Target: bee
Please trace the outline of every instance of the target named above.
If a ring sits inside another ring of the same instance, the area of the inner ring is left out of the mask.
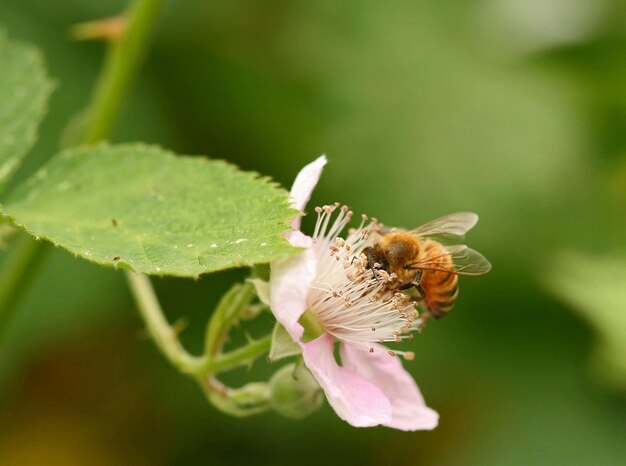
[[[395,229],[379,233],[380,237],[374,245],[364,248],[362,252],[367,260],[367,268],[372,269],[376,277],[376,270],[383,270],[398,277],[397,288],[401,290],[416,289],[418,295],[417,299],[432,316],[438,319],[449,313],[458,298],[458,275],[481,275],[487,273],[491,268],[489,261],[479,253],[460,243],[464,238],[465,233],[471,229],[478,222],[478,216],[470,212],[458,212],[439,218],[412,230],[406,231]]]

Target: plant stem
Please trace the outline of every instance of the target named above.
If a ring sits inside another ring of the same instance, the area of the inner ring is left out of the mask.
[[[136,0],[126,14],[127,22],[126,31],[116,40],[112,42],[108,50],[104,66],[94,92],[89,110],[89,122],[82,139],[82,144],[92,144],[108,137],[117,118],[144,56],[163,0]]]
[[[234,285],[223,295],[213,313],[207,327],[205,338],[205,353],[211,358],[220,352],[223,343],[231,326],[241,313],[244,307],[248,305],[254,294],[254,288],[252,284],[248,283]]]
[[[83,135],[78,141],[84,144],[91,144],[108,137],[140,64],[141,59],[147,47],[158,14],[163,0],[135,0],[126,14],[127,24],[125,32],[110,45],[102,72],[88,110],[88,121]],[[10,257],[2,265],[0,277],[10,277],[0,282],[0,330],[7,325],[12,309],[26,290],[35,273],[35,264],[41,263],[46,250],[50,249],[49,244],[39,241],[33,241],[30,237],[24,245],[16,246]]]
[[[237,417],[243,417],[262,413],[267,411],[271,408],[270,401],[271,394],[267,383],[249,383],[239,388],[232,388],[224,385],[214,378],[209,378],[200,382],[203,389],[209,401],[218,409],[227,414]]]
[[[190,374],[197,374],[198,368],[205,365],[204,359],[192,356],[183,348],[178,339],[176,332],[169,324],[165,318],[149,278],[144,275],[131,272],[127,272],[126,275],[131,290],[136,302],[141,315],[147,326],[149,332],[158,347],[171,363],[181,371]]]
[[[144,275],[131,272],[126,273],[130,288],[135,299],[141,315],[147,326],[149,332],[158,347],[170,362],[182,372],[200,377],[247,364],[270,350],[271,342],[271,334],[258,340],[252,340],[245,346],[213,358],[208,353],[203,357],[192,356],[182,346],[175,331],[165,318],[149,278]]]
[[[272,335],[268,335],[258,340],[254,340],[250,342],[245,346],[221,355],[214,360],[211,361],[203,368],[206,373],[216,373],[242,365],[246,365],[263,354],[268,352],[271,346]]]

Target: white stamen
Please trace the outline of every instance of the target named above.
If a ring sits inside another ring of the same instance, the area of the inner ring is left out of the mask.
[[[411,332],[419,329],[417,309],[409,296],[395,291],[388,285],[398,277],[383,270],[373,271],[367,267],[368,261],[361,253],[364,248],[373,244],[369,233],[377,232],[380,227],[377,221],[373,220],[364,227],[367,217],[363,216],[361,224],[357,229],[350,230],[348,237],[344,240],[338,236],[350,221],[352,214],[345,205],[341,207],[334,221],[329,228],[330,218],[340,204],[315,209],[318,215],[313,237],[315,254],[318,258],[317,277],[311,285],[308,297],[308,308],[315,313],[327,332],[339,340],[361,346],[372,351],[371,342],[396,342],[410,337]],[[395,354],[404,355],[409,353],[395,351]]]

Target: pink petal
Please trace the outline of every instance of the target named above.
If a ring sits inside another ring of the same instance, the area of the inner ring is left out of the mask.
[[[296,178],[292,186],[290,193],[290,198],[292,206],[302,212],[310,198],[311,194],[319,179],[323,168],[327,162],[327,158],[323,155],[301,169]],[[300,224],[301,216],[295,216],[291,223],[294,229],[300,229]]]
[[[393,357],[388,354],[388,349],[381,345],[374,344],[374,352],[370,353],[359,348],[344,344],[341,348],[341,357],[344,367],[356,372],[382,390],[391,403],[393,412],[391,421],[382,423],[389,427],[408,431],[432,429],[437,426],[439,416],[435,411],[427,407],[417,385],[410,374],[404,369],[399,357]]]
[[[271,263],[270,298],[270,307],[278,322],[282,324],[295,341],[300,341],[304,328],[297,322],[306,309],[307,305],[307,298],[309,287],[316,275],[317,259],[312,249],[307,249],[294,256],[277,260]],[[290,242],[296,245],[310,238],[295,231],[289,232]]]
[[[356,372],[340,366],[336,362],[334,354],[334,342],[332,336],[326,333],[311,342],[301,344],[305,363],[322,387],[330,404],[339,417],[356,427],[368,427],[392,422],[392,408],[385,394],[378,388]]]

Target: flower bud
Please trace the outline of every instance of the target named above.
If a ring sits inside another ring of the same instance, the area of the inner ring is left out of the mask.
[[[268,399],[269,395],[267,383],[250,383],[239,388],[234,389],[223,385],[213,379],[203,386],[208,397],[212,404],[223,412],[238,417],[243,417],[264,412],[270,408]]]
[[[270,404],[273,409],[285,417],[293,419],[301,419],[312,413],[320,407],[323,401],[323,393],[319,385],[313,376],[305,366],[296,367],[296,364],[290,364],[283,367],[275,373],[269,383],[270,393]]]

